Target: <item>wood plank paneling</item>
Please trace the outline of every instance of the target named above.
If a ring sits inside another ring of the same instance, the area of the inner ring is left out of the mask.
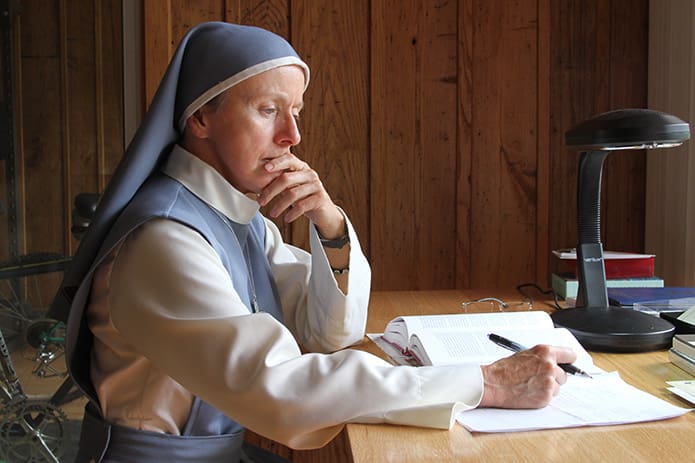
[[[692,133],[695,114],[695,32],[692,25],[695,14],[695,3],[684,0],[669,0],[650,3],[649,20],[649,54],[648,103],[650,108],[675,115],[691,124],[691,140],[679,147],[647,154],[646,209],[645,247],[647,251],[656,254],[656,270],[668,286],[695,286],[695,242],[692,238],[695,226],[695,146]]]
[[[471,243],[470,239],[472,226],[471,205],[471,173],[473,150],[473,109],[472,94],[473,82],[474,24],[473,20],[474,0],[460,0],[457,15],[458,24],[457,43],[457,52],[458,56],[457,75],[458,86],[457,95],[457,135],[456,139],[457,159],[456,206],[456,232],[455,287],[466,288],[471,286]]]
[[[253,25],[265,28],[278,34],[290,40],[290,4],[289,0],[226,0],[226,6],[227,12],[226,21],[242,24]]]
[[[371,162],[370,167],[371,215],[371,259],[374,287],[394,289],[403,288],[448,287],[453,286],[456,255],[451,246],[456,242],[456,185],[457,3],[452,1],[432,2],[414,0],[372,2],[371,57]]]
[[[607,158],[605,164],[605,207],[603,211],[603,222],[605,242],[604,247],[614,250],[627,250],[642,249],[645,243],[644,234],[646,192],[646,151],[616,152]],[[637,8],[625,8],[621,2],[615,1],[611,2],[610,55],[610,93],[608,102],[611,109],[637,107],[647,107],[647,60],[643,53],[648,47],[648,0],[643,0]],[[621,181],[626,175],[631,181]],[[657,156],[662,153],[650,153]]]
[[[36,22],[20,29],[22,46],[20,53],[22,84],[21,88],[22,94],[17,96],[17,105],[21,107],[23,118],[20,126],[21,138],[15,154],[17,161],[17,175],[15,179],[17,190],[20,253],[54,250],[62,249],[63,244],[63,207],[61,195],[47,192],[61,192],[63,188],[62,178],[64,174],[62,150],[64,146],[65,114],[60,112],[64,106],[62,96],[64,90],[61,75],[62,54],[61,49],[60,7],[59,2],[26,2],[23,6],[34,13],[29,20]],[[38,233],[28,233],[34,229]]]
[[[305,95],[305,109],[299,119],[303,142],[296,147],[296,153],[319,173],[333,200],[347,211],[366,250],[369,250],[369,134],[369,35],[359,32],[369,29],[369,1],[356,0],[349,2],[292,2],[291,39],[301,57],[310,66],[312,75],[310,85]],[[292,242],[309,249],[306,220],[299,220],[292,227]]]
[[[97,11],[96,20],[99,24],[101,50],[97,50],[95,64],[99,70],[96,77],[97,93],[97,116],[101,123],[97,130],[99,142],[99,158],[97,176],[97,187],[95,191],[102,191],[109,180],[122,156],[124,147],[123,92],[123,38],[121,10],[121,0],[102,1],[96,3],[99,7]],[[71,197],[78,193],[73,191]],[[78,192],[90,191],[85,189]]]
[[[8,238],[3,243],[4,252],[73,254],[77,243],[70,232],[73,195],[82,192],[97,192],[105,185],[123,151],[122,117],[122,40],[120,2],[113,0],[94,2],[90,0],[52,1],[27,0],[23,2],[13,18],[16,80],[14,85],[17,120],[16,150],[12,154],[17,167],[14,181],[17,191],[17,246]],[[43,308],[50,302],[61,275],[47,275],[36,286],[41,291],[32,291],[32,303]]]
[[[543,285],[548,281],[550,273],[550,263],[548,259],[548,251],[550,247],[550,197],[551,185],[550,170],[551,166],[550,127],[550,89],[549,80],[551,65],[551,30],[550,17],[552,0],[538,0],[538,72],[537,93],[538,91],[537,162],[536,235],[536,274],[535,283]]]
[[[488,2],[480,0],[474,10],[472,101],[473,120],[471,166],[471,267],[471,287],[511,286],[535,280],[536,200],[537,94],[537,18],[536,1]]]
[[[16,167],[14,181],[15,188],[16,224],[15,244],[10,244],[9,249],[14,255],[41,252],[61,252],[65,242],[65,235],[62,198],[60,193],[63,189],[63,159],[65,116],[62,94],[61,66],[62,58],[60,43],[60,2],[43,2],[33,1],[22,5],[33,13],[27,27],[19,27],[18,38],[21,44],[15,44],[17,67],[22,80],[14,96],[18,113],[22,117],[17,126],[18,136],[13,156]],[[40,310],[59,281],[59,275],[47,275],[32,280],[30,287],[18,286],[18,297]],[[8,281],[3,281],[3,297],[7,297]]]
[[[171,11],[171,34],[173,49],[177,45],[179,41],[191,27],[202,22],[223,19],[225,12],[225,5],[223,1],[219,0],[197,0],[193,2],[189,0],[171,0],[170,13]]]
[[[149,0],[143,4],[143,43],[145,62],[143,73],[145,102],[148,107],[157,89],[178,41],[172,38],[171,21],[171,6],[169,0]]]
[[[63,181],[63,190],[66,194],[58,196],[62,201],[61,208],[56,210],[63,212],[64,219],[60,226],[64,234],[68,231],[63,227],[65,220],[69,220],[67,213],[71,210],[73,187],[76,192],[89,191],[94,192],[98,191],[98,169],[101,150],[98,144],[100,136],[99,131],[103,129],[103,123],[98,111],[97,102],[102,96],[98,95],[97,66],[96,55],[101,42],[96,33],[97,28],[96,13],[93,2],[61,2],[61,67],[63,106],[65,110],[64,124]]]

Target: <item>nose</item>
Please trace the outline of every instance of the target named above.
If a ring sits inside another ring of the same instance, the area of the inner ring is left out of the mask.
[[[285,145],[294,146],[299,144],[301,140],[301,136],[298,125],[298,121],[294,115],[290,114],[286,114],[282,119],[281,125],[278,129],[277,136],[277,140],[278,144]]]

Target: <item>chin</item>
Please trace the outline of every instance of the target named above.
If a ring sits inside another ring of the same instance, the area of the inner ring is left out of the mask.
[[[244,194],[254,194],[258,195],[271,183],[273,179],[265,179],[258,182],[254,182],[254,184],[247,185],[245,189],[240,191],[244,192]]]

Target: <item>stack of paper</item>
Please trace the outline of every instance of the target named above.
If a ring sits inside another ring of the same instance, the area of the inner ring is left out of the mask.
[[[461,412],[456,420],[470,431],[481,432],[510,432],[542,429],[621,424],[657,420],[675,417],[683,414],[693,409],[678,407],[640,390],[624,382],[617,372],[598,374],[592,373],[593,379],[569,376],[566,384],[561,387],[559,395],[553,399],[549,405],[542,409],[520,410],[481,408]]]

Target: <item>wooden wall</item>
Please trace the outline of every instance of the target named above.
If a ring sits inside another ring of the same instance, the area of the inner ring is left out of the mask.
[[[656,270],[668,286],[695,286],[695,193],[695,145],[692,140],[679,147],[648,155],[647,160],[645,249],[656,254]],[[693,84],[695,80],[695,31],[692,26],[695,15],[695,2],[684,0],[663,0],[650,3],[649,46],[649,107],[671,114],[689,122],[695,121],[695,94]]]
[[[22,254],[49,253],[72,255],[78,242],[70,233],[72,204],[75,194],[102,190],[123,153],[122,52],[121,2],[116,0],[2,0],[2,52],[3,74],[2,104],[11,108],[11,118],[2,122],[12,129],[0,141],[4,149],[0,156],[0,258],[4,261]],[[35,310],[46,307],[52,299],[60,280],[60,274],[46,274],[23,286],[25,295]],[[8,279],[0,282],[0,298],[14,297],[8,294],[18,292]]]
[[[143,3],[144,45],[144,92],[148,102],[180,37],[194,24],[208,19],[264,26],[288,38],[313,70],[302,119],[303,143],[295,150],[319,172],[335,200],[349,212],[372,264],[374,289],[427,289],[465,287],[507,287],[534,281],[547,288],[551,249],[575,245],[576,154],[563,147],[563,133],[572,125],[596,113],[619,107],[644,107],[646,102],[648,0],[362,0],[340,1],[278,0],[149,0]],[[23,0],[15,21],[18,180],[24,249],[73,252],[76,242],[68,233],[72,196],[81,191],[101,191],[122,152],[121,25],[120,2],[113,0]],[[641,251],[644,245],[644,153],[618,153],[608,157],[604,173],[603,218],[606,249]],[[306,246],[305,223],[283,229],[288,240]]]
[[[69,231],[73,195],[86,191],[101,191],[123,153],[122,122],[121,16],[119,1],[64,1],[22,0],[15,11],[13,24],[15,135],[16,174],[13,180],[16,186],[19,226],[17,248],[19,252],[57,252],[72,253],[76,244]],[[9,254],[13,244],[3,241],[0,252]],[[5,195],[9,183],[3,175]],[[2,233],[7,233],[7,227],[2,227]]]

